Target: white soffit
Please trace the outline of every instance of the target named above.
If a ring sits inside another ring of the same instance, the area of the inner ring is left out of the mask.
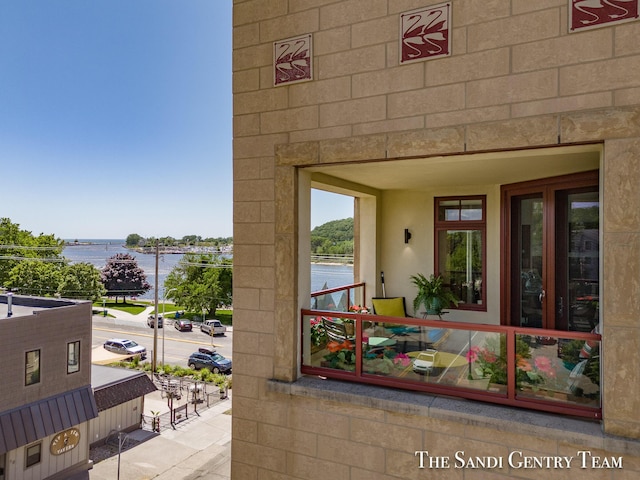
[[[585,145],[579,146],[524,150],[508,152],[498,152],[449,156],[343,164],[309,167],[309,171],[322,173],[339,179],[381,190],[430,190],[443,187],[457,187],[469,185],[501,185],[566,174],[599,169],[602,150],[602,145]]]

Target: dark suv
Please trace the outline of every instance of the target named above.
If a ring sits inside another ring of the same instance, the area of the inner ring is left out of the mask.
[[[214,373],[231,373],[232,367],[232,361],[217,353],[213,350],[203,348],[191,354],[188,360],[188,366],[195,370],[203,368],[207,368]]]

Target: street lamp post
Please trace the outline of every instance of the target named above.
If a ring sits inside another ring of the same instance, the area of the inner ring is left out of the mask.
[[[158,325],[158,275],[159,265],[158,267],[159,259],[159,243],[156,238],[155,253],[155,278],[154,301],[155,311],[154,318],[155,316],[154,327],[153,352],[152,365],[152,373],[156,373],[157,363],[157,347]]]
[[[119,480],[120,478],[120,457],[122,449],[122,448],[128,437],[128,434],[122,433],[124,432],[119,432],[118,435],[118,452],[117,473],[117,479]]]
[[[173,290],[176,290],[176,288],[171,288],[167,290],[163,290],[162,307],[163,328],[162,347],[162,363],[164,366],[164,360],[165,340],[165,333],[164,333],[166,326],[165,310],[165,306],[166,298],[167,294]]]

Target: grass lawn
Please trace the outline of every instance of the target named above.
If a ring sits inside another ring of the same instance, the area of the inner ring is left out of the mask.
[[[127,312],[133,315],[137,315],[143,312],[148,306],[152,306],[155,302],[144,300],[137,300],[126,304],[121,302],[117,303],[110,301],[105,302],[104,306],[108,309],[115,309]],[[221,309],[217,309],[215,315],[207,315],[206,319],[217,319],[226,325],[232,325],[233,310]],[[165,315],[169,318],[175,318],[175,312],[180,311],[185,311],[185,307],[180,306],[172,303],[164,303],[164,309]],[[194,321],[202,322],[202,314],[198,312],[186,312],[183,316]],[[93,302],[93,309],[101,313],[103,308],[103,302]],[[159,313],[161,314],[163,310],[161,302],[159,305]],[[152,311],[149,315],[152,315],[156,312]]]
[[[121,303],[123,302],[116,303],[112,301],[105,301],[104,306],[108,309],[115,309],[127,312],[133,315],[136,315],[144,311],[147,305],[136,303]],[[101,310],[103,307],[103,303],[101,302],[93,302],[93,308]]]
[[[227,310],[217,309],[214,317],[221,321],[223,324],[228,325],[232,325],[233,310]]]

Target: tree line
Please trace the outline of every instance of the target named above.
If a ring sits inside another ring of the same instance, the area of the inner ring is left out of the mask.
[[[125,245],[130,248],[140,247],[155,246],[157,240],[158,245],[169,246],[173,246],[178,247],[200,245],[198,246],[211,246],[220,248],[224,246],[228,246],[233,244],[233,238],[229,237],[203,238],[198,235],[188,235],[184,236],[180,239],[176,239],[170,236],[160,237],[144,237],[135,233],[130,233],[125,240]]]
[[[3,217],[0,221],[0,286],[13,292],[24,295],[49,296],[97,301],[106,296],[116,300],[144,294],[152,288],[147,281],[145,273],[131,254],[117,254],[107,259],[104,267],[100,270],[92,264],[84,262],[72,264],[63,255],[64,241],[52,235],[41,234],[36,236]],[[232,260],[213,254],[185,254],[179,263],[168,275],[164,286],[167,298],[191,311],[203,311],[213,315],[218,307],[232,305]]]
[[[0,218],[0,287],[25,295],[50,296],[97,301],[106,296],[116,300],[144,294],[152,288],[146,279],[146,275],[131,254],[117,254],[107,259],[105,267],[99,269],[92,264],[83,262],[71,264],[63,255],[64,241],[51,234],[34,235],[7,218]],[[232,260],[217,254],[187,253],[166,278],[164,286],[166,298],[192,311],[204,311],[213,314],[218,307],[232,305]],[[311,250],[314,255],[353,255],[353,240],[354,222],[352,217],[328,222],[313,229],[311,233]],[[195,235],[188,235],[179,240],[168,237],[157,238],[158,242],[166,246],[206,245],[219,247],[233,244],[232,237],[205,238]],[[126,240],[127,246],[142,246],[156,243],[156,238],[144,238],[137,234],[130,234]]]

